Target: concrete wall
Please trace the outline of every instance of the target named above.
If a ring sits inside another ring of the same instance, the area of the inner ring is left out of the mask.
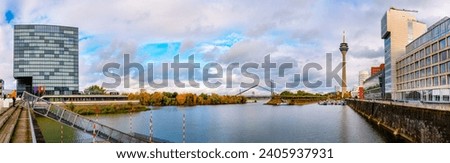
[[[390,133],[399,138],[411,142],[450,142],[450,111],[439,110],[419,108],[411,106],[405,106],[389,103],[353,100],[347,100],[347,104],[354,110],[369,120],[370,122],[379,126]]]
[[[12,99],[8,99],[4,100],[3,99],[2,97],[0,100],[0,108],[10,108],[8,107],[12,105]]]

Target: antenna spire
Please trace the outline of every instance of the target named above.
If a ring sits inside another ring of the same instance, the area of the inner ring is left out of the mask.
[[[343,32],[343,43],[345,43],[345,29]]]

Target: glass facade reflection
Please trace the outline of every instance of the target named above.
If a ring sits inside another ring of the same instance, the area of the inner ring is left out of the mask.
[[[14,25],[14,77],[17,81],[17,88],[18,94],[27,91],[36,94],[58,95],[63,94],[67,95],[79,93],[79,74],[78,59],[79,53],[78,46],[78,28],[74,27],[47,25]]]
[[[384,99],[385,95],[385,83],[384,85],[385,77],[385,73],[384,69],[378,72],[379,73],[374,74],[366,80],[365,80],[363,84],[364,90],[364,99],[375,100],[377,100]]]

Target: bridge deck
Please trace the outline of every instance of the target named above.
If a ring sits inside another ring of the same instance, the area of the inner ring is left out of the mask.
[[[28,93],[24,92],[22,97],[24,101],[24,107],[31,109],[36,113],[45,117],[53,120],[57,122],[65,125],[79,130],[91,135],[96,136],[105,140],[109,142],[120,143],[146,143],[150,141],[133,135],[128,134],[116,129],[110,127],[93,120],[87,118],[50,102]]]

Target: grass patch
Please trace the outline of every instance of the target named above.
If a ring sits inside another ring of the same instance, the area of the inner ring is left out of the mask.
[[[134,104],[128,103],[130,104],[120,104],[100,105],[79,105],[69,104],[65,106],[65,108],[74,112],[81,115],[90,115],[98,113],[99,114],[111,114],[120,113],[137,112],[141,111],[150,110],[147,107],[139,104]]]

